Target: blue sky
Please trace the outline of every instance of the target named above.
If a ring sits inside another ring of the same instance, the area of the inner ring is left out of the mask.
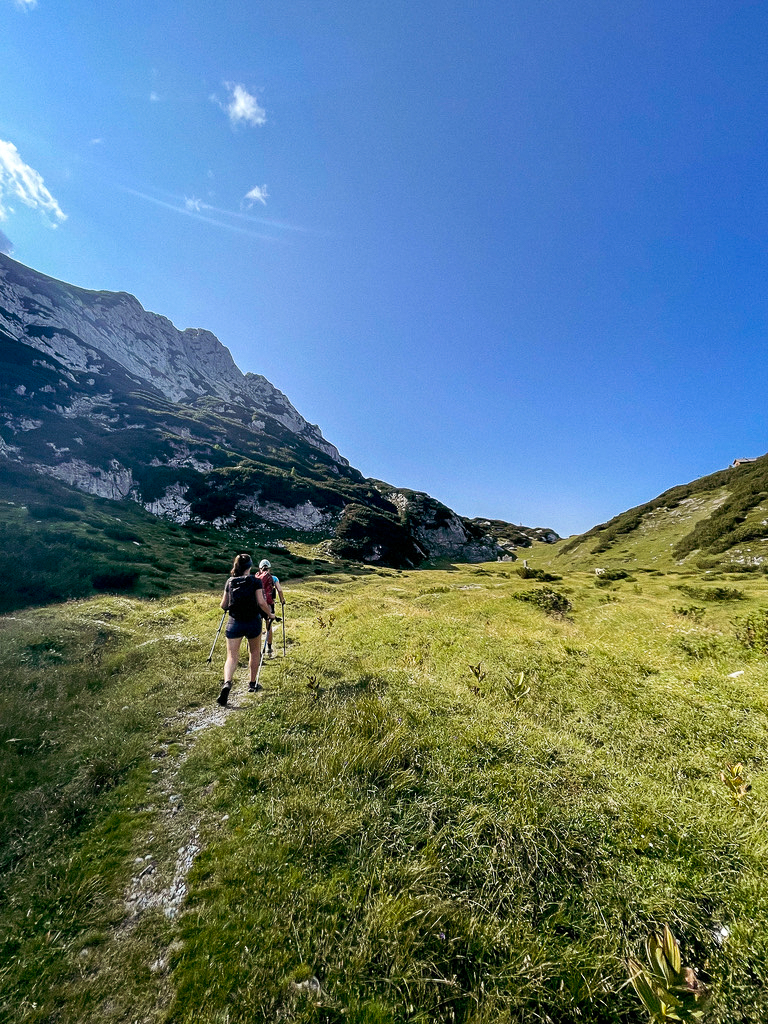
[[[241,369],[265,374],[364,474],[429,492],[459,512],[577,533],[673,486],[768,450],[764,390],[768,320],[768,6],[756,2],[569,0],[418,0],[226,2],[0,0],[0,247],[28,266],[83,287],[126,290],[179,326],[210,328],[230,350]]]

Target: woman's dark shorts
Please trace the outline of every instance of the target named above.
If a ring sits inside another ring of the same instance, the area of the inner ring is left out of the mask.
[[[259,637],[262,631],[262,618],[259,616],[252,620],[237,620],[230,617],[228,620],[225,633],[226,637],[231,639],[244,637],[251,639]]]

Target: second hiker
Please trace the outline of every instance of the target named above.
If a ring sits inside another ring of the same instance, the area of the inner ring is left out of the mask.
[[[271,573],[271,563],[266,559],[262,559],[259,564],[259,571],[256,578],[261,581],[266,602],[273,614],[268,624],[267,639],[267,657],[273,657],[272,636],[272,622],[274,618],[275,604],[275,592],[278,596],[284,613],[284,607],[285,601],[282,589],[278,578]]]

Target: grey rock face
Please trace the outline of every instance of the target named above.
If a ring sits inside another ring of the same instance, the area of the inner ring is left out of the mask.
[[[497,560],[510,557],[508,551],[500,546],[490,534],[485,536],[473,536],[456,513],[424,493],[407,491],[388,491],[385,496],[397,507],[402,522],[407,524],[412,537],[427,559],[452,558],[463,561],[476,563]]]
[[[92,466],[80,459],[74,459],[52,466],[33,467],[83,491],[101,497],[118,500],[130,496],[134,486],[131,471],[121,466],[117,460],[113,460],[108,469]]]
[[[198,329],[178,330],[166,317],[146,311],[134,296],[124,293],[91,291],[64,284],[34,272],[0,253],[0,328],[13,338],[31,346],[70,369],[91,372],[95,377],[104,372],[104,356],[120,365],[131,375],[175,403],[209,395],[252,409],[264,418],[270,418],[343,465],[349,464],[322,435],[318,427],[307,422],[284,395],[261,375],[240,372],[227,348],[209,331]]]

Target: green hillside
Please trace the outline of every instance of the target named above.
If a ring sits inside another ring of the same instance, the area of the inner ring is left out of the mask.
[[[639,1024],[650,1019],[628,981],[628,956],[645,963],[645,938],[667,923],[680,943],[683,960],[708,987],[708,1022],[763,1022],[768,1016],[768,849],[768,587],[761,573],[715,588],[705,575],[636,574],[596,587],[593,573],[573,571],[546,585],[521,576],[517,565],[493,564],[432,570],[317,576],[287,583],[286,652],[263,667],[264,695],[248,695],[241,667],[228,711],[214,705],[224,652],[205,664],[219,619],[218,588],[191,588],[154,600],[105,595],[0,617],[0,681],[4,711],[0,731],[0,1019],[20,1024],[112,1022],[234,1024],[261,1022],[567,1022]]]
[[[278,576],[299,576],[345,569],[366,574],[372,570],[320,556],[309,542],[313,539],[295,531],[281,530],[285,540],[277,539],[272,531],[233,527],[225,531],[203,524],[182,526],[154,516],[132,501],[113,501],[84,494],[56,481],[11,464],[3,467],[3,488],[0,500],[0,574],[5,583],[0,593],[0,612],[105,593],[117,593],[143,598],[156,598],[193,589],[221,589],[236,553],[244,550],[269,557]]]
[[[768,565],[768,455],[751,462],[732,467],[666,491],[654,500],[627,511],[581,535],[563,540],[547,548],[536,548],[534,564],[562,568],[621,566],[625,568],[666,569],[677,567],[742,573],[763,571]]]

